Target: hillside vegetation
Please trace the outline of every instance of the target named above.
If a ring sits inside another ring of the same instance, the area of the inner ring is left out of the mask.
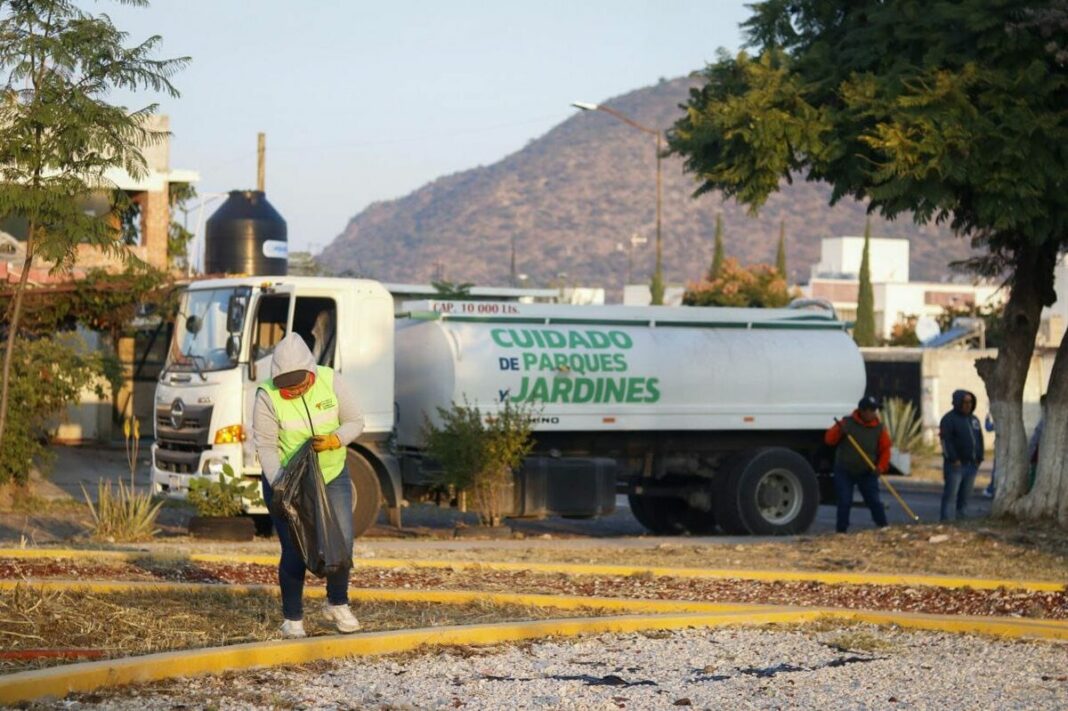
[[[445,176],[399,199],[373,204],[354,217],[324,252],[321,261],[337,273],[348,272],[387,281],[427,283],[436,276],[483,285],[503,285],[509,283],[511,239],[516,239],[517,271],[529,275],[529,285],[562,283],[606,287],[617,295],[627,273],[627,253],[620,249],[635,232],[648,238],[648,244],[634,249],[634,281],[644,281],[653,270],[655,223],[655,152],[652,138],[600,111],[577,113],[499,163]],[[726,254],[746,263],[774,263],[780,220],[785,220],[789,271],[793,284],[807,280],[810,265],[818,261],[821,237],[864,233],[865,205],[851,201],[828,207],[829,188],[799,180],[772,196],[756,218],[743,209],[712,194],[693,199],[694,182],[675,157],[663,160],[663,236],[665,273],[668,283],[681,284],[699,277],[711,260],[716,212],[724,213]],[[939,226],[918,227],[907,219],[889,223],[873,216],[873,236],[909,238],[912,244],[912,279],[945,280],[948,263],[966,255],[968,245]],[[678,116],[692,80],[676,78],[603,102],[647,125],[669,127]]]

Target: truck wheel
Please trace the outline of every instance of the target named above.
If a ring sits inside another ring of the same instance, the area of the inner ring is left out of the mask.
[[[703,511],[690,507],[684,500],[673,498],[636,496],[632,494],[627,496],[631,510],[637,520],[652,533],[659,535],[678,535],[682,534],[701,535],[714,533],[716,524],[713,511]]]
[[[379,482],[373,467],[367,459],[352,449],[348,449],[346,459],[346,464],[353,487],[353,527],[354,537],[358,538],[374,524],[381,506],[382,498]]]
[[[654,506],[655,498],[628,494],[628,502],[632,513],[639,523],[651,532],[657,535],[673,535],[679,532],[668,527],[658,508]]]
[[[742,457],[735,465],[725,483],[721,496],[717,498],[717,517],[721,526],[728,534],[789,535],[803,532],[809,528],[817,513],[819,489],[816,475],[809,463],[799,453],[783,448],[762,448]]]

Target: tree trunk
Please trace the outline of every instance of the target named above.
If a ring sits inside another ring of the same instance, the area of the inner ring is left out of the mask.
[[[2,382],[0,386],[0,452],[2,452],[2,445],[8,412],[11,369],[14,347],[16,341],[21,314],[23,298],[32,265],[35,244],[33,239],[34,225],[31,221],[27,235],[25,257],[22,272],[16,289],[8,331],[3,363]]]
[[[1059,346],[1051,374],[1046,398],[1045,422],[1039,448],[1039,458],[1034,486],[1030,492],[1013,505],[1012,513],[1022,519],[1060,518],[1062,524],[1068,526],[1068,333],[1066,333]]]
[[[1011,294],[1003,315],[1004,339],[996,359],[985,358],[976,362],[976,370],[984,382],[997,428],[995,447],[998,475],[993,511],[995,515],[1011,514],[1016,502],[1026,494],[1029,465],[1027,453],[1027,439],[1022,416],[1022,400],[1025,382],[1031,361],[1043,306],[1053,301],[1052,278],[1056,255],[1056,248],[1045,246],[1027,247],[1016,253]]]

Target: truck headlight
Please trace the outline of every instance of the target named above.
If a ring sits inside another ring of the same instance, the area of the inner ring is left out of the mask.
[[[238,424],[220,428],[217,432],[214,439],[214,444],[227,444],[243,442],[246,438],[242,425]]]

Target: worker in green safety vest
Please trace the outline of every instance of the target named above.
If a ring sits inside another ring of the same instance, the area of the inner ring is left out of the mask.
[[[342,378],[337,378],[331,368],[319,366],[302,338],[291,332],[278,342],[273,353],[270,380],[259,386],[253,412],[253,439],[263,471],[264,500],[269,502],[285,465],[310,438],[318,458],[326,487],[327,499],[340,525],[346,549],[351,550],[353,543],[353,491],[346,467],[346,447],[363,432],[364,421],[355,399]],[[306,567],[284,520],[271,516],[281,544],[281,555],[278,572],[284,620],[281,630],[283,637],[297,638],[306,636],[303,626],[303,589]],[[341,633],[356,632],[360,627],[348,604],[349,568],[344,568],[327,576],[327,602],[323,608],[325,616]]]

